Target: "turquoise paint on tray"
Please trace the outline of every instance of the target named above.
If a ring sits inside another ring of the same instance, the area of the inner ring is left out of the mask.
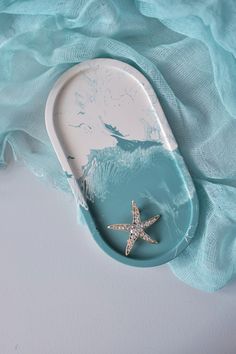
[[[103,249],[114,258],[129,265],[146,267],[155,266],[170,261],[185,248],[189,245],[195,231],[198,219],[198,204],[196,194],[189,177],[187,171],[177,150],[170,152],[163,148],[161,144],[150,142],[127,141],[123,139],[117,138],[118,142],[115,147],[91,152],[86,166],[83,171],[83,175],[78,181],[79,185],[87,200],[89,211],[82,211],[86,221],[89,226],[94,238]],[[123,254],[128,236],[125,232],[117,232],[107,229],[107,225],[115,223],[130,223],[132,219],[131,212],[131,200],[135,200],[141,211],[141,216],[143,220],[157,214],[161,215],[160,221],[149,228],[146,232],[160,243],[154,245],[148,244],[141,240],[137,240],[133,249],[128,257]]]

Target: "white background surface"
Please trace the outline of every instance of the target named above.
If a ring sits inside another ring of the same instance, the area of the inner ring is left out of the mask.
[[[0,234],[0,354],[188,354],[236,354],[236,281],[217,293],[209,294],[192,289],[175,278],[167,266],[147,269],[136,269],[118,263],[103,253],[94,242],[88,231],[77,225],[75,207],[72,197],[43,184],[22,166],[13,163],[5,170],[0,170],[0,215],[1,219]]]

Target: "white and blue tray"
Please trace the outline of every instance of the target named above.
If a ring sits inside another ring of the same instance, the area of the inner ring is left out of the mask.
[[[190,243],[195,231],[198,219],[198,204],[195,190],[190,176],[154,90],[148,81],[138,70],[123,62],[111,59],[94,59],[74,66],[62,75],[55,84],[48,98],[46,109],[46,127],[53,146],[77,201],[80,205],[85,220],[99,246],[112,257],[126,264],[143,267],[160,265],[173,259]],[[117,223],[131,223],[131,200],[136,202],[141,212],[141,216],[144,220],[159,213],[162,217],[148,229],[147,233],[159,243],[151,244],[138,239],[128,257],[124,252],[128,236],[126,232],[107,229],[107,225]]]

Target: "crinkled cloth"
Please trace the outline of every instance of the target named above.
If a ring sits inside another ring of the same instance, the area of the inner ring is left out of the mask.
[[[189,169],[195,184],[200,204],[200,218],[196,235],[190,246],[170,264],[173,271],[180,279],[194,287],[207,291],[215,291],[223,286],[235,276],[236,254],[236,63],[236,17],[235,2],[231,0],[207,0],[201,1],[187,0],[149,0],[141,1],[119,0],[36,0],[14,1],[0,0],[0,164],[5,166],[4,152],[7,142],[11,145],[15,158],[24,161],[34,173],[64,190],[68,190],[67,183],[55,156],[45,129],[44,120],[44,109],[47,96],[55,80],[67,69],[78,62],[97,57],[109,57],[119,59],[133,65],[146,75],[156,91]]]

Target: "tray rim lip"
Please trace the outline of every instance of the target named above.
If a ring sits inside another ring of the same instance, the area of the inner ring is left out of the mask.
[[[168,130],[168,135],[176,145],[175,150],[170,149],[170,154],[174,151],[179,151],[178,145],[161,106],[158,98],[152,86],[145,75],[129,64],[120,60],[108,58],[95,58],[76,64],[62,73],[62,74],[56,81],[52,87],[48,96],[45,109],[45,121],[46,129],[55,152],[63,170],[72,174],[72,178],[66,178],[75,197],[76,203],[82,207],[82,213],[88,227],[94,239],[101,248],[114,259],[120,262],[131,266],[140,267],[154,267],[169,262],[178,256],[184,249],[188,247],[194,236],[197,227],[199,214],[199,205],[197,195],[193,181],[182,155],[179,153],[183,161],[184,166],[192,184],[193,191],[193,195],[191,196],[186,178],[183,174],[183,181],[189,194],[189,198],[191,205],[191,212],[190,223],[191,237],[189,236],[189,242],[187,243],[184,236],[176,246],[179,249],[174,257],[170,257],[163,261],[158,261],[160,255],[149,259],[138,259],[124,256],[116,251],[105,241],[97,230],[95,223],[90,213],[89,208],[74,176],[67,158],[56,132],[54,121],[54,107],[58,96],[65,85],[76,75],[84,70],[91,68],[98,63],[104,62],[120,69],[125,70],[136,79],[139,84],[141,84],[141,80],[145,82],[145,89],[151,104],[158,113],[160,127],[166,136],[166,130]],[[154,92],[153,96],[149,96],[149,92]],[[180,168],[178,162],[176,167]],[[165,254],[167,257],[170,251]],[[163,129],[163,119],[165,126]],[[153,97],[155,97],[155,103]]]

